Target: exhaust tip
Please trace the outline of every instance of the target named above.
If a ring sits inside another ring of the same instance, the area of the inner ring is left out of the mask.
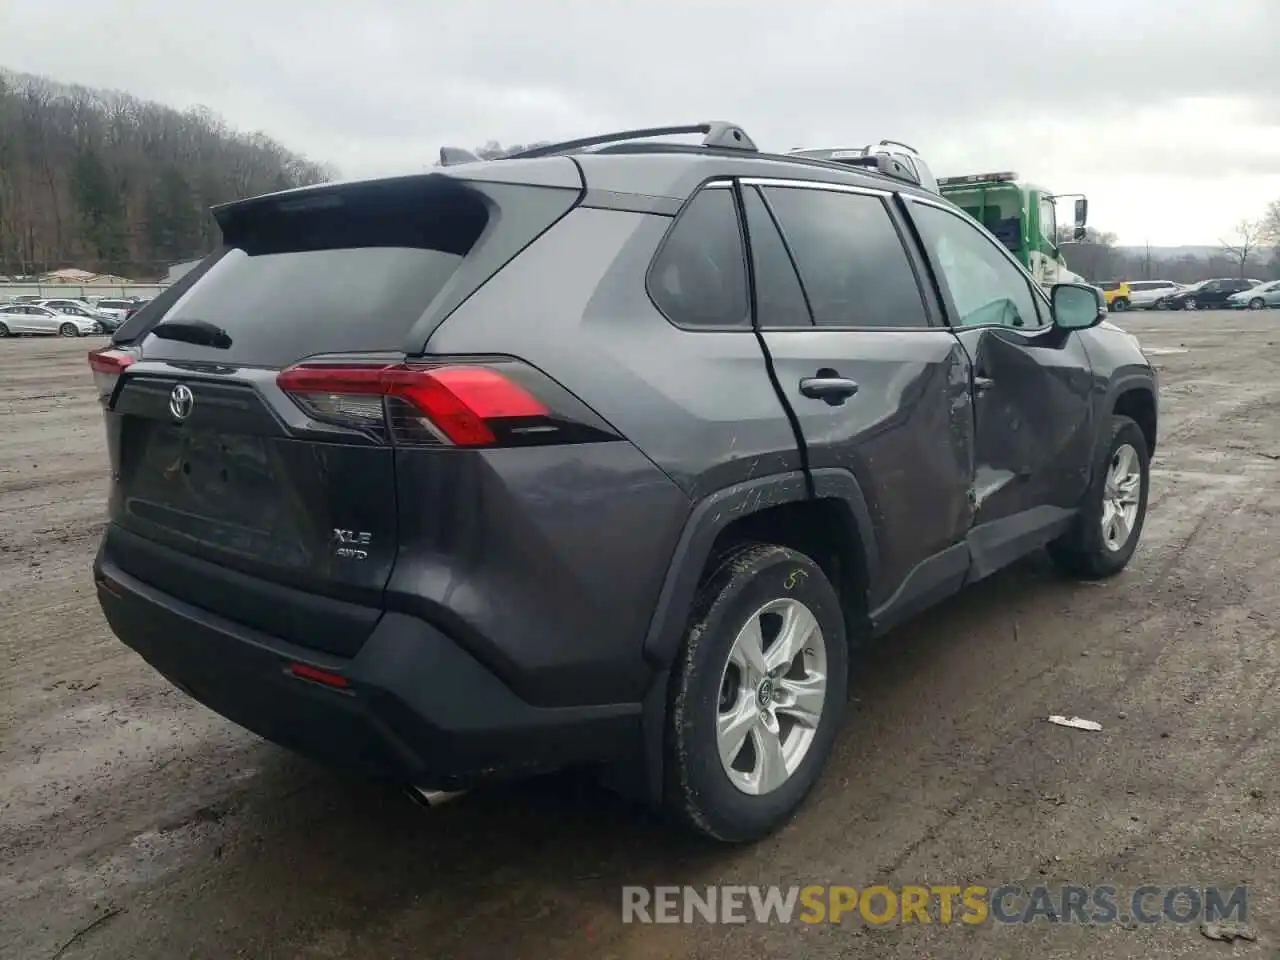
[[[436,790],[418,787],[409,787],[407,791],[412,799],[421,806],[432,808],[440,806],[465,794],[468,791],[450,791]]]

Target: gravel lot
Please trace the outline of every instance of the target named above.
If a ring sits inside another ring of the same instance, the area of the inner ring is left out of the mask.
[[[28,340],[0,342],[0,768],[0,957],[27,958],[72,958],[597,958],[1072,957],[1280,957],[1280,701],[1275,636],[1280,617],[1280,314],[1130,314],[1115,318],[1139,334],[1163,371],[1161,439],[1144,542],[1128,572],[1100,586],[1064,582],[1039,557],[997,576],[894,633],[866,664],[837,754],[800,818],[775,837],[745,851],[694,846],[576,776],[474,794],[437,811],[423,811],[398,793],[337,777],[262,742],[173,691],[108,632],[94,597],[89,568],[103,522],[107,466],[83,341]],[[625,926],[618,920],[621,884],[879,883],[897,884],[1248,884],[1257,943],[1211,944],[1194,925],[909,926]],[[1100,734],[1064,729],[1044,722],[1052,712],[1099,720]]]

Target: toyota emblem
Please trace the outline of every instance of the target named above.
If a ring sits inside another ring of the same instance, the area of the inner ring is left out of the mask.
[[[172,390],[169,401],[169,410],[176,421],[184,421],[192,411],[194,404],[194,397],[192,391],[184,384],[179,384]]]

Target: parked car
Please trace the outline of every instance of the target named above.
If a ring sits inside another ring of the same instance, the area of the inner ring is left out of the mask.
[[[1227,307],[1234,309],[1248,309],[1259,310],[1272,307],[1280,307],[1280,280],[1260,284],[1252,288],[1232,294],[1227,299]]]
[[[29,334],[58,335],[68,337],[92,335],[105,332],[96,319],[64,313],[38,304],[26,303],[15,303],[0,307],[0,337]]]
[[[406,784],[428,801],[481,783],[579,764],[598,765],[608,783],[664,808],[678,823],[725,842],[755,839],[786,822],[818,778],[841,728],[852,652],[926,606],[1042,546],[1068,575],[1102,579],[1126,567],[1141,538],[1157,431],[1157,379],[1134,337],[1108,323],[1093,287],[1058,283],[1049,294],[985,228],[914,181],[844,164],[759,152],[738,126],[708,124],[657,131],[706,134],[702,145],[654,143],[655,130],[601,136],[485,162],[442,151],[442,167],[414,176],[303,188],[216,207],[223,248],[177,281],[90,357],[113,462],[108,521],[93,568],[100,604],[114,633],[193,698],[271,740],[322,761]]]
[[[73,316],[94,321],[99,326],[99,332],[112,332],[118,324],[111,316],[103,313],[90,306],[87,302],[81,300],[65,298],[38,300],[37,305],[42,306],[62,314]]]
[[[92,307],[100,314],[105,316],[112,321],[112,330],[126,319],[131,310],[139,306],[141,302],[138,298],[104,298],[97,300]]]
[[[1105,281],[1098,285],[1102,290],[1106,298],[1106,303],[1110,311],[1121,312],[1129,309],[1131,293],[1129,285],[1126,281]]]
[[[1155,309],[1162,300],[1180,291],[1184,287],[1172,281],[1162,280],[1138,280],[1128,282],[1129,291],[1128,304],[1129,309],[1140,310],[1146,310]]]
[[[1167,307],[1172,310],[1221,309],[1227,306],[1228,298],[1234,294],[1257,286],[1261,282],[1257,280],[1236,278],[1219,278],[1204,281],[1186,288],[1166,298]]]

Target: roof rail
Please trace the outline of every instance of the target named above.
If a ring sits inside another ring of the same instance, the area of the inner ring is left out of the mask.
[[[480,157],[470,151],[461,148],[444,146],[440,148],[439,161],[439,166],[447,166],[480,161]]]
[[[889,139],[882,139],[878,144],[882,146],[897,146],[905,148],[915,154],[919,155],[919,151],[915,148],[901,141]]]
[[[739,125],[723,121],[710,121],[696,124],[635,129],[599,135],[535,147],[509,156],[502,159],[526,159],[560,154],[594,146],[656,137],[699,133],[704,134],[701,146],[758,152],[757,146]]]
[[[916,173],[890,154],[873,152],[869,147],[851,148],[796,149],[789,155],[806,159],[841,165],[870,168],[885,176],[920,186],[920,180]]]

